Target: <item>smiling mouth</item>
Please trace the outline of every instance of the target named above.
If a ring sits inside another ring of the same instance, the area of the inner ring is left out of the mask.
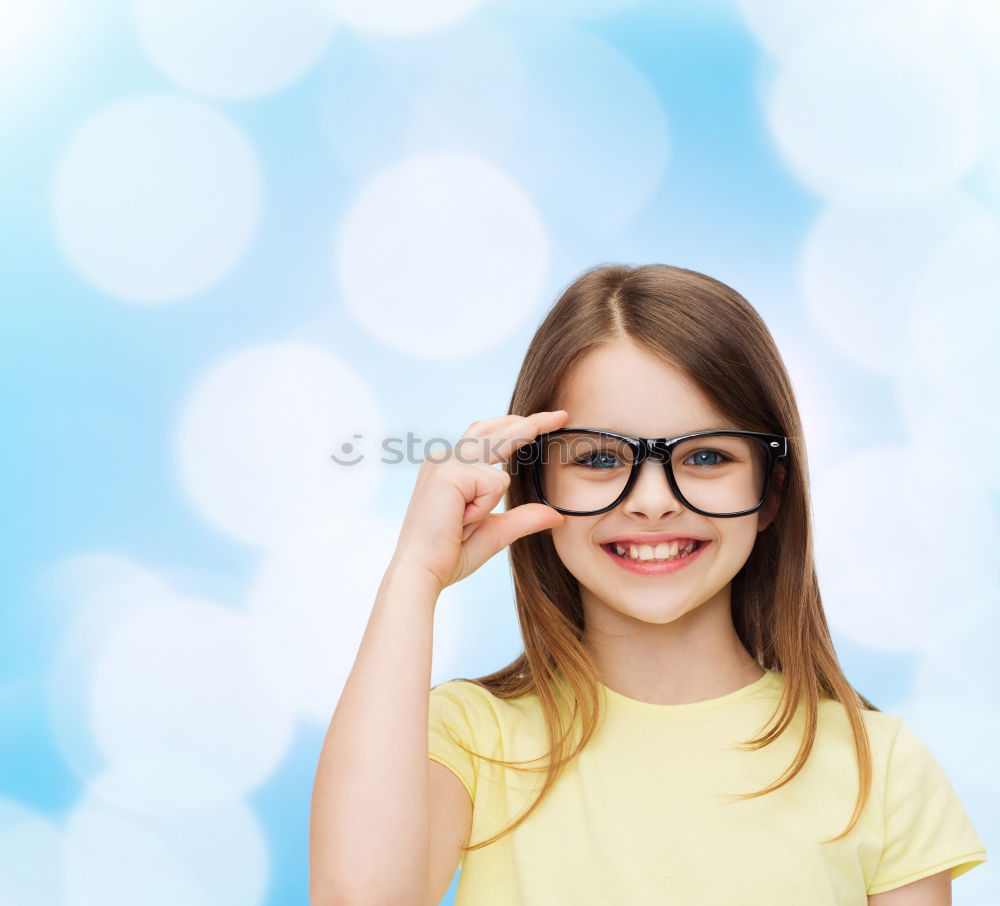
[[[664,543],[655,546],[651,545],[612,542],[602,545],[610,554],[630,562],[643,563],[664,563],[683,559],[698,551],[705,542],[692,538],[691,541],[683,543],[678,542]]]

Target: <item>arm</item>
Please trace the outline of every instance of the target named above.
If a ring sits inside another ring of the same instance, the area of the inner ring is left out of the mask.
[[[355,662],[333,716],[321,752],[314,785],[310,822],[310,903],[314,906],[341,904],[423,904],[427,884],[429,836],[428,779],[428,720],[434,607],[440,590],[423,571],[391,563],[382,581]]]
[[[324,740],[314,785],[310,825],[310,900],[313,906],[424,906],[430,895],[439,898],[442,874],[457,867],[462,841],[468,839],[472,804],[457,777],[444,777],[429,765],[428,750],[433,621],[437,598],[443,589],[464,578],[517,538],[565,522],[563,515],[539,503],[526,503],[499,514],[491,513],[509,486],[510,475],[493,467],[541,431],[561,426],[568,414],[563,410],[524,416],[511,415],[473,423],[464,437],[487,441],[488,459],[423,461],[393,557],[384,576],[356,658]],[[430,834],[431,815],[442,828]]]
[[[869,906],[952,906],[951,890],[952,886],[951,867],[942,871],[903,886],[867,897]]]

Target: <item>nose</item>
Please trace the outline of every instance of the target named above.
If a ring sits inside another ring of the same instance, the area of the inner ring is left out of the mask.
[[[640,465],[635,482],[628,495],[621,505],[629,515],[642,516],[655,520],[684,508],[674,494],[667,477],[665,463],[654,457],[650,457]]]

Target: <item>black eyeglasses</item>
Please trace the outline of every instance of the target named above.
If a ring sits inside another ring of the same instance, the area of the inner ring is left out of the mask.
[[[766,499],[776,461],[789,453],[786,436],[748,431],[725,430],[696,432],[672,438],[642,438],[594,429],[564,428],[543,434],[515,451],[514,463],[529,468],[539,501],[566,515],[590,516],[605,512],[620,504],[632,490],[644,461],[651,459],[662,462],[672,492],[684,506],[704,516],[725,518],[747,515],[759,510]]]

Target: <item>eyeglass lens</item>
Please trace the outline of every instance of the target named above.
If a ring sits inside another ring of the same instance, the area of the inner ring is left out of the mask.
[[[736,435],[714,435],[684,441],[672,449],[671,462],[678,489],[689,504],[708,513],[720,515],[736,513],[757,507],[763,495],[767,457],[766,443],[759,439]],[[566,433],[543,439],[538,466],[543,495],[551,505],[568,510],[589,512],[610,506],[623,491],[630,475],[635,454],[627,443],[609,436],[586,433]],[[654,467],[663,468],[657,461]]]

